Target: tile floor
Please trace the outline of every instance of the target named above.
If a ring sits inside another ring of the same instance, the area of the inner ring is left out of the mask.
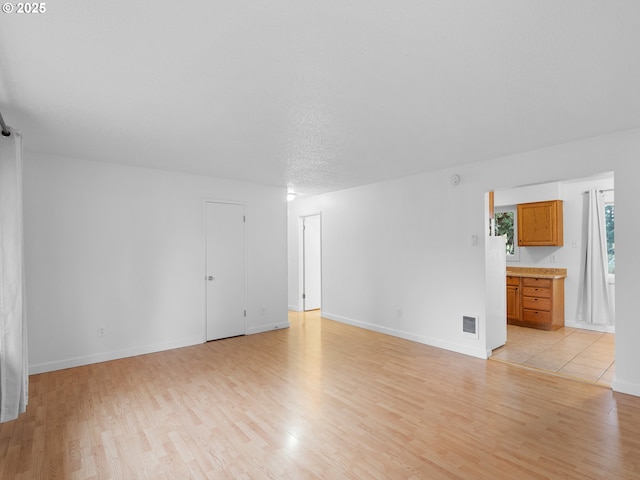
[[[492,359],[542,370],[579,380],[610,387],[614,374],[614,334],[597,332],[567,327],[551,332],[516,326],[508,325],[506,345],[493,351]]]

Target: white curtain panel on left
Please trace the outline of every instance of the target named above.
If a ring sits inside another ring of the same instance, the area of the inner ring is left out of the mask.
[[[22,192],[22,136],[11,128],[9,136],[0,135],[0,314],[0,423],[16,419],[20,413],[25,412],[28,399],[28,368],[26,316],[24,282]]]

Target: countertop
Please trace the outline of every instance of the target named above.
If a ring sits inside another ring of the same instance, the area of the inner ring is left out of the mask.
[[[520,277],[543,278],[558,279],[567,277],[567,272],[566,268],[547,268],[525,267],[516,267],[508,266],[506,270],[506,276]]]

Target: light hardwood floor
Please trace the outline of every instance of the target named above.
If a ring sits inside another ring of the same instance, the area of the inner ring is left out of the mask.
[[[523,366],[538,369],[577,380],[590,382],[607,387],[611,386],[615,372],[615,345],[614,334],[597,332],[567,327],[554,331],[547,331],[511,325],[507,325],[507,344],[493,351],[492,359]]]
[[[0,479],[136,479],[203,478],[228,479],[640,479],[640,398],[498,362],[484,361],[319,318],[318,314],[290,314],[291,328],[61,371],[31,376],[29,411],[16,421],[0,424]]]

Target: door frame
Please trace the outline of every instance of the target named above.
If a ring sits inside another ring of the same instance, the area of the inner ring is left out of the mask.
[[[304,219],[308,217],[317,216],[319,217],[320,229],[319,233],[320,237],[320,255],[321,259],[320,274],[320,287],[321,295],[320,302],[321,306],[320,309],[322,310],[322,260],[322,211],[306,214],[298,216],[298,237],[299,267],[298,280],[299,278],[298,287],[298,311],[304,312],[304,301],[303,297],[304,291],[304,266],[305,262],[304,253]]]
[[[206,207],[208,203],[239,205],[243,206],[244,210],[245,222],[243,244],[244,256],[244,295],[243,302],[247,313],[244,319],[244,335],[247,335],[247,327],[250,314],[248,307],[248,274],[249,270],[248,241],[249,210],[247,202],[243,201],[224,199],[217,199],[205,198],[202,202],[202,256],[202,292],[203,298],[202,305],[203,327],[202,333],[203,343],[207,343],[207,240],[206,232],[207,230],[207,223]]]

